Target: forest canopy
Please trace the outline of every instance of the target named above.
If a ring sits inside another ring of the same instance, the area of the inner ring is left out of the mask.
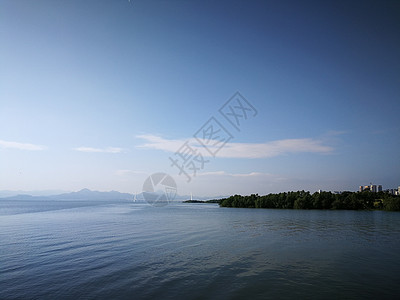
[[[252,208],[267,208],[290,209],[323,209],[346,210],[377,210],[400,211],[400,197],[381,192],[376,193],[367,191],[363,192],[343,192],[339,194],[328,192],[317,192],[312,194],[303,190],[304,191],[278,193],[261,196],[257,194],[252,194],[248,196],[234,195],[227,198],[221,199],[219,203],[221,207]]]

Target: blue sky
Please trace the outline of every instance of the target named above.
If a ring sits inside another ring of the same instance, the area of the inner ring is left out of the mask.
[[[372,182],[392,189],[400,185],[399,137],[400,133],[400,3],[396,1],[90,1],[2,1],[0,6],[0,190],[60,190],[73,191],[85,188],[105,191],[140,192],[147,176],[155,172],[166,172],[174,177],[178,185],[178,193],[205,196],[257,193],[262,194],[292,190],[356,190],[358,186]],[[213,158],[193,136],[213,115],[233,137]],[[187,140],[190,147],[209,161],[189,180],[170,163],[176,152]],[[236,130],[218,111],[238,90],[258,113],[241,120],[240,131]]]

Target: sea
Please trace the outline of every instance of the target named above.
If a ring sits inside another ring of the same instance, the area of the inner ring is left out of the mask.
[[[216,204],[197,204],[173,203],[164,207],[154,207],[145,203],[80,201],[4,201],[0,202],[0,299],[400,299],[400,213],[379,211],[345,211],[221,208]]]

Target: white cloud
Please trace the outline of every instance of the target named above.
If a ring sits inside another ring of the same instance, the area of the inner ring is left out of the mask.
[[[185,140],[177,140],[169,139],[171,140],[164,139],[158,136],[152,135],[138,135],[137,138],[143,139],[147,141],[147,143],[137,146],[140,148],[149,148],[171,152],[176,152],[185,142]]]
[[[309,138],[302,139],[290,139],[280,140],[264,143],[227,143],[220,152],[222,157],[241,158],[261,158],[272,157],[284,154],[301,152],[320,153],[327,153],[333,150],[331,147],[323,145],[321,141],[316,140]]]
[[[124,150],[122,148],[112,147],[101,148],[85,147],[78,147],[73,149],[73,150],[82,152],[95,153],[120,153]]]
[[[47,147],[41,145],[37,145],[28,143],[23,143],[8,141],[0,140],[0,147],[3,148],[13,149],[24,150],[34,151],[45,150]]]
[[[332,152],[333,148],[326,145],[320,140],[309,138],[304,138],[302,139],[287,139],[279,140],[263,143],[226,143],[216,155],[217,157],[230,158],[265,158],[277,156],[290,153],[299,153],[301,152],[326,154]],[[187,140],[191,148],[201,152],[205,156],[211,156],[199,142],[194,139],[180,140],[172,139],[168,140],[154,135],[140,135],[136,137],[146,140],[147,142],[139,146],[141,148],[157,149],[169,152],[177,152]],[[210,145],[219,142],[214,140],[209,141],[205,140],[200,141],[205,144]],[[211,152],[215,152],[217,146],[208,146]]]
[[[213,171],[211,172],[201,172],[196,175],[198,176],[223,176],[228,174],[224,171]]]

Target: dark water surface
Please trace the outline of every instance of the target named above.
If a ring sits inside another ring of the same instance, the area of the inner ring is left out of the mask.
[[[340,298],[355,299],[363,298],[398,299],[400,292],[400,212],[275,210],[222,208],[212,204],[174,204],[160,209],[142,204],[124,203],[0,201],[0,299],[244,299],[336,299]]]

